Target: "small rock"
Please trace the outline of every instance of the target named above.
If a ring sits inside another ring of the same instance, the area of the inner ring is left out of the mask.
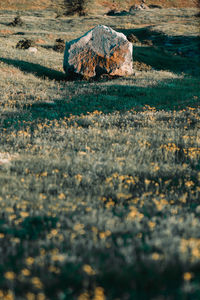
[[[141,10],[141,9],[140,5],[134,4],[136,5],[132,5],[129,10],[130,13],[135,12],[137,10]]]
[[[0,152],[0,166],[3,165],[8,164],[14,159],[18,157],[18,154],[11,154],[7,152]]]
[[[149,9],[149,8],[146,4],[142,3],[143,4],[139,5],[136,4],[130,7],[129,12],[130,13],[134,13],[135,11]]]
[[[93,77],[99,77],[104,74],[108,74],[112,76],[122,76],[129,75],[133,73],[132,49],[132,45],[127,39],[125,35],[121,33],[115,31],[109,27],[103,25],[99,25],[94,28],[81,37],[75,40],[66,43],[63,66],[65,71],[68,76],[77,74],[82,76],[86,78]]]
[[[38,49],[37,51],[37,48],[33,47],[29,47],[28,50],[29,52],[33,53],[37,53]]]
[[[65,48],[65,41],[64,40],[59,38],[60,39],[56,39],[55,44],[53,47],[53,50],[57,52],[63,53]]]

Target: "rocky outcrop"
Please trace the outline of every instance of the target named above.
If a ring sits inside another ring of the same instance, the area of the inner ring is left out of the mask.
[[[85,77],[97,77],[103,74],[108,74],[112,76],[122,76],[129,75],[133,73],[132,49],[132,45],[127,39],[125,35],[121,33],[115,31],[109,27],[103,25],[99,25],[94,28],[81,37],[75,40],[66,43],[63,66],[65,71],[68,76],[76,74],[81,75]]]

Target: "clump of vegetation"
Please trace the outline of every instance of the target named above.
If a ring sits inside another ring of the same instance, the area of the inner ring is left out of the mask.
[[[16,48],[19,49],[24,49],[24,50],[34,46],[35,44],[33,40],[29,39],[25,39],[18,41],[18,43],[16,44]]]
[[[134,60],[133,65],[134,70],[141,71],[148,71],[152,70],[152,67],[149,65],[142,62],[136,61],[135,62]]]
[[[59,38],[57,39],[56,39],[54,47],[53,45],[53,50],[57,52],[63,53],[65,48],[65,41],[63,39]]]
[[[132,33],[130,34],[128,34],[127,37],[128,41],[132,43],[140,43],[139,39]]]
[[[17,15],[11,23],[9,23],[9,25],[14,27],[18,26],[22,26],[24,23],[21,18],[20,15]]]
[[[56,18],[58,18],[65,15],[68,16],[78,15],[81,16],[85,16],[90,10],[93,3],[93,0],[57,0],[59,1],[52,0],[51,5],[51,7],[55,10],[56,14]]]
[[[89,1],[87,0],[64,0],[65,5],[66,9],[65,15],[66,13],[66,15],[70,15],[79,14],[77,15],[82,16],[86,15],[86,11],[87,7]]]
[[[142,43],[147,46],[151,46],[152,48],[153,44],[153,41],[151,40],[143,40]]]

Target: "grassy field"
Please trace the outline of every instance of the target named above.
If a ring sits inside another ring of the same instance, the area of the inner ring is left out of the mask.
[[[8,26],[16,14],[12,11],[0,11],[0,217],[0,299],[5,300],[144,300],[148,299],[157,300],[198,300],[200,296],[200,221],[200,89],[199,18],[197,9],[156,9],[148,11],[137,12],[133,15],[109,17],[101,14],[95,16],[55,18],[56,14],[52,10],[23,12],[21,17],[24,22],[22,27]],[[139,39],[133,46],[134,75],[123,78],[102,78],[98,80],[66,80],[62,67],[63,55],[52,50],[56,38],[63,38],[67,41],[78,37],[97,24],[104,24],[128,35],[132,33]],[[25,38],[33,39],[38,50],[35,54],[16,48],[17,41]]]

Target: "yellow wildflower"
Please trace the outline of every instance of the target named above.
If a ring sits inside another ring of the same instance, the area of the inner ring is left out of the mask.
[[[156,252],[152,254],[152,259],[155,260],[159,260],[160,258],[160,257],[159,253],[156,253]]]
[[[190,281],[192,279],[193,275],[191,272],[185,272],[183,275],[184,280],[186,281]]]
[[[65,194],[64,193],[60,193],[58,197],[60,200],[66,199],[65,198]]]
[[[82,175],[80,174],[76,174],[78,175],[75,175],[76,180],[79,182],[81,182],[82,178]]]
[[[4,277],[9,280],[14,280],[15,278],[15,273],[11,271],[7,271],[9,272],[4,273]]]
[[[82,230],[84,228],[84,224],[78,223],[77,225],[76,223],[73,229],[76,231]]]
[[[31,293],[27,293],[26,296],[27,300],[35,300],[35,294]]]
[[[26,264],[28,265],[32,265],[34,262],[34,258],[32,257],[28,257],[26,260]]]
[[[185,186],[190,187],[194,185],[194,182],[192,181],[187,181],[186,183],[185,181]]]
[[[89,300],[90,298],[88,292],[86,292],[82,293],[80,296],[79,294],[78,300]]]
[[[33,277],[31,280],[32,283],[36,288],[40,289],[44,286],[43,285],[39,278],[37,277]]]
[[[151,229],[155,229],[154,228],[156,225],[156,223],[152,221],[149,221],[148,224]]]
[[[39,293],[37,296],[37,300],[45,300],[46,298],[44,294],[43,293]]]
[[[20,216],[23,218],[25,218],[29,216],[29,212],[26,212],[22,211],[21,213],[20,211]]]
[[[24,269],[21,271],[22,275],[27,276],[29,276],[31,274],[29,270],[28,269]]]
[[[95,291],[94,292],[94,296],[93,300],[105,300],[106,298],[105,299],[104,289],[101,287],[96,287]]]
[[[83,271],[89,275],[95,275],[96,273],[92,267],[90,265],[86,264],[83,266]]]

